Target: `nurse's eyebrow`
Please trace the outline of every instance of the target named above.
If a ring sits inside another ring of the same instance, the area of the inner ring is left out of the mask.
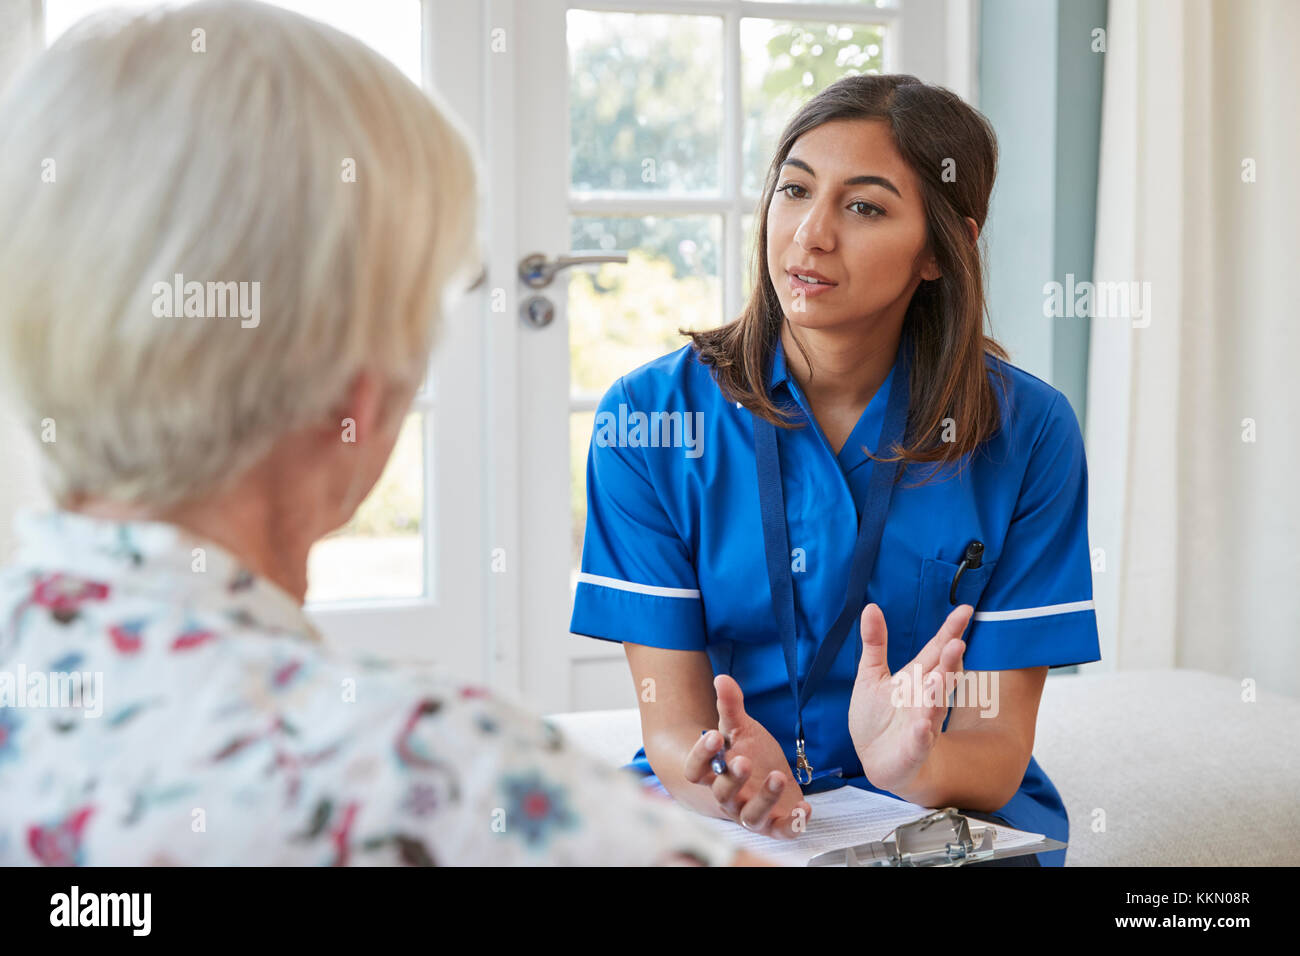
[[[884,177],[871,175],[860,175],[844,180],[843,185],[847,186],[858,185],[878,185],[891,191],[901,199],[901,193],[890,180]],[[782,164],[782,168],[786,165],[793,165],[805,171],[815,178],[816,174],[808,164],[796,158],[787,158]]]

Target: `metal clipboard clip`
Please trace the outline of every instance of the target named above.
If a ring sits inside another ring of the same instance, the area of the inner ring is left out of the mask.
[[[949,807],[897,827],[882,840],[825,852],[811,858],[807,866],[959,866],[964,864],[1064,847],[1059,841],[1049,840],[1029,846],[1007,848],[995,854],[994,844],[995,830],[993,825],[980,820],[970,820],[955,808]]]

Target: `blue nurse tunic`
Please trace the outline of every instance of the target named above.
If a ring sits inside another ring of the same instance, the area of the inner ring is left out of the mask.
[[[597,409],[587,468],[588,513],[583,555],[570,629],[573,633],[607,640],[707,653],[715,673],[730,673],[744,691],[746,711],[766,727],[794,765],[795,707],[774,614],[765,560],[750,411],[726,399],[689,344],[622,377],[608,390]],[[1086,522],[1087,478],[1082,434],[1068,401],[1058,390],[1023,370],[989,356],[1002,416],[1000,430],[957,466],[908,465],[895,489],[875,565],[860,606],[874,600],[885,614],[890,672],[903,668],[939,628],[950,610],[950,586],[969,542],[984,543],[982,566],[962,572],[955,600],[975,607],[962,666],[969,672],[1073,665],[1100,659]],[[777,431],[794,584],[799,679],[805,678],[819,643],[843,605],[860,514],[873,466],[863,447],[876,450],[894,373],[878,389],[838,455],[830,448],[786,362],[779,339],[768,382],[772,400],[802,416],[803,427]],[[865,777],[848,732],[847,711],[861,653],[860,630],[855,626],[802,714],[809,759],[817,773],[805,793],[846,784],[883,793]],[[1032,757],[1016,795],[994,813],[1011,826],[1068,841],[1068,819],[1058,791]],[[1038,854],[1042,865],[1063,865],[1066,850]],[[629,766],[652,774],[642,749]]]

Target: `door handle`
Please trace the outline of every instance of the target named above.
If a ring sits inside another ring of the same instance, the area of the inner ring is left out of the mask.
[[[540,289],[550,285],[556,274],[563,269],[575,266],[604,263],[628,263],[627,253],[595,254],[577,252],[556,257],[549,262],[544,253],[535,253],[527,256],[520,261],[518,268],[519,279],[531,288]]]

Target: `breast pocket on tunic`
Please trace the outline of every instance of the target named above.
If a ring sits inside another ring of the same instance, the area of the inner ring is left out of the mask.
[[[980,567],[963,571],[954,593],[949,595],[959,564],[928,558],[923,561],[911,634],[911,648],[907,660],[911,660],[938,631],[949,614],[957,605],[968,604],[978,610],[981,596],[996,565],[995,561],[985,560]],[[949,599],[955,596],[955,603]]]

